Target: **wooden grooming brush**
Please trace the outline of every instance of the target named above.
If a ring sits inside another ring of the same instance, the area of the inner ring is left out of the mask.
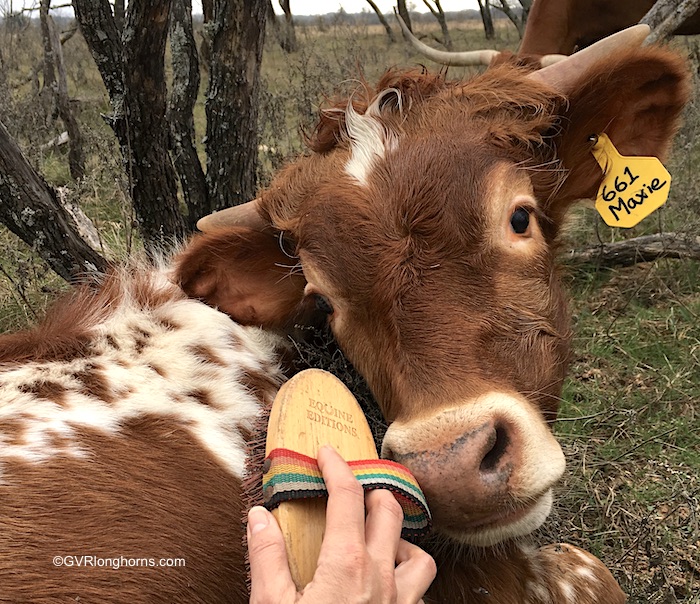
[[[271,408],[266,441],[266,457],[275,450],[286,449],[315,460],[320,447],[326,444],[332,445],[346,461],[379,459],[373,437],[362,410],[354,397],[341,381],[331,374],[320,369],[308,369],[297,374],[282,386]],[[273,511],[284,535],[291,573],[298,590],[302,589],[312,580],[317,564],[325,527],[326,497],[314,497],[282,501]],[[268,500],[271,488],[268,484],[265,495]],[[265,462],[264,471],[269,470],[269,463]]]

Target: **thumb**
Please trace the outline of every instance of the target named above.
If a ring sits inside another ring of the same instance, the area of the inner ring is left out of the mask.
[[[248,513],[247,536],[251,581],[250,604],[277,604],[283,602],[293,602],[296,598],[296,588],[290,574],[283,535],[274,517],[263,507],[255,506]]]

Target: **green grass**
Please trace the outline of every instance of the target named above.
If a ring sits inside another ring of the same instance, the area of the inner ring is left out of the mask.
[[[554,429],[565,449],[569,467],[560,490],[555,523],[545,532],[544,540],[565,539],[588,548],[606,562],[629,595],[631,603],[662,602],[698,602],[700,583],[700,418],[700,292],[697,286],[697,264],[689,261],[663,261],[622,271],[571,276],[575,325],[574,358],[564,391],[560,418]]]

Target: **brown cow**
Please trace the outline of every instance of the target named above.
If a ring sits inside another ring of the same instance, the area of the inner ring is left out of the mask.
[[[565,460],[546,423],[556,415],[569,352],[569,321],[554,259],[563,216],[576,199],[593,195],[602,175],[590,152],[592,135],[605,132],[624,154],[665,154],[688,94],[683,61],[666,50],[606,50],[603,61],[582,53],[532,77],[511,66],[498,67],[465,83],[419,73],[387,73],[373,93],[324,114],[313,142],[315,153],[285,168],[257,203],[234,211],[238,227],[218,228],[191,243],[171,266],[113,275],[99,289],[84,288],[53,311],[38,329],[0,339],[0,601],[42,603],[63,601],[210,603],[247,601],[241,546],[241,475],[252,422],[281,378],[269,334],[230,320],[279,330],[313,306],[327,319],[341,347],[367,380],[389,425],[381,452],[409,467],[422,485],[433,513],[435,533],[425,544],[438,561],[438,577],[425,601],[512,604],[619,604],[625,599],[611,575],[594,556],[566,544],[534,549],[523,540],[546,519]],[[279,243],[299,256],[292,271]]]
[[[538,56],[553,54],[569,55],[576,51],[589,46],[605,37],[639,22],[654,5],[655,0],[616,0],[612,2],[608,0],[535,0],[532,6],[518,53],[519,56],[533,55]],[[700,11],[696,11],[674,33],[682,35],[694,35],[700,33]]]
[[[523,64],[539,67],[549,65],[610,35],[638,23],[654,5],[655,0],[535,0],[530,11],[521,43],[516,54],[486,49],[460,52],[449,52],[430,47],[416,38],[405,25],[401,18],[397,17],[406,37],[420,53],[439,63],[447,65],[491,65],[514,60]],[[682,35],[700,34],[700,9],[688,18],[674,33]]]

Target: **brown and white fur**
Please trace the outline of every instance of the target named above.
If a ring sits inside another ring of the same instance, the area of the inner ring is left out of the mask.
[[[98,289],[85,285],[59,304],[36,330],[0,337],[0,602],[241,602],[246,591],[241,519],[241,485],[251,430],[263,404],[271,400],[283,378],[274,348],[279,339],[256,327],[243,327],[205,303],[188,298],[173,280],[173,267],[115,271]],[[124,559],[181,559],[177,568],[131,566]],[[118,570],[96,559],[117,560]]]

